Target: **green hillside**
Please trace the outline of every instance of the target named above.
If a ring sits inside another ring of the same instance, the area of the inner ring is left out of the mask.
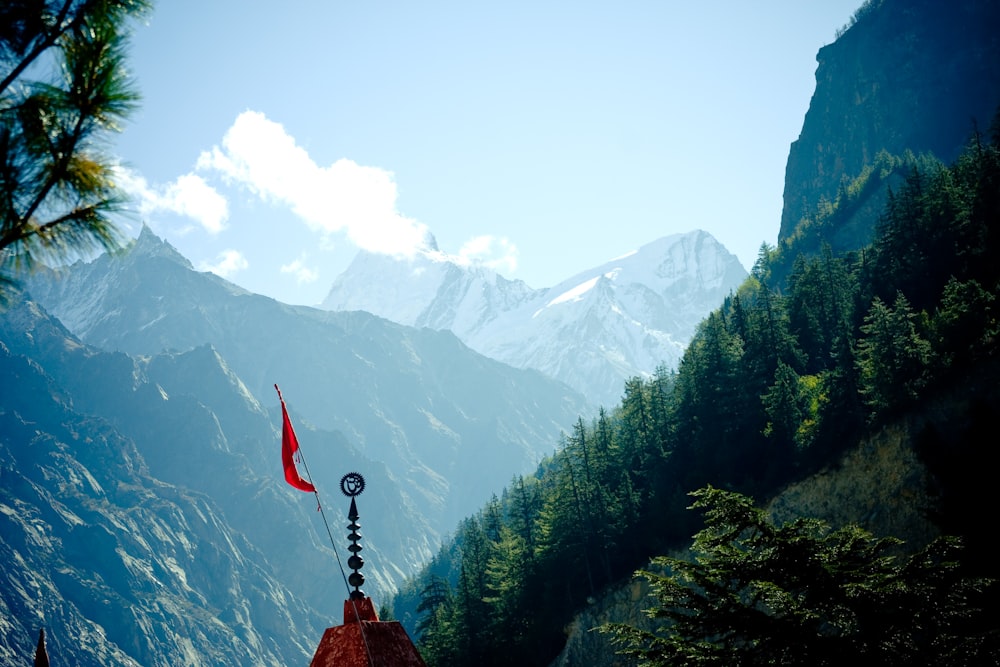
[[[996,300],[1000,286],[997,221],[1000,217],[1000,136],[976,135],[954,165],[915,164],[900,189],[889,196],[874,242],[859,250],[837,255],[827,247],[815,257],[798,256],[786,280],[776,281],[769,268],[778,251],[765,248],[746,283],[701,325],[677,371],[626,383],[622,404],[589,420],[581,419],[534,477],[514,479],[506,492],[460,525],[453,540],[396,603],[402,611],[416,602],[415,630],[429,664],[548,664],[562,648],[569,620],[607,587],[623,582],[650,557],[684,548],[701,523],[688,509],[690,491],[711,485],[765,500],[792,482],[832,464],[871,434],[934,406],[936,413],[918,425],[918,453],[932,477],[936,499],[933,518],[940,531],[964,538],[963,560],[970,573],[997,576],[984,525],[971,517],[990,497],[985,472],[991,449],[986,427],[997,406],[998,324]]]

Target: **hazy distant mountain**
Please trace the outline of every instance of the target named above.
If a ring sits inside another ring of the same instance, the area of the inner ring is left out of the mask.
[[[580,273],[549,289],[532,289],[521,281],[511,281],[482,266],[460,266],[434,250],[406,260],[362,252],[336,281],[320,307],[335,311],[365,311],[404,324],[454,332],[461,340],[480,353],[519,368],[533,368],[562,381],[586,396],[594,404],[616,405],[627,377],[650,374],[661,364],[673,368],[700,320],[748,275],[737,259],[705,231],[663,237],[628,255]]]
[[[277,406],[273,383],[279,383],[291,408],[316,427],[340,433],[372,460],[382,462],[435,533],[446,531],[517,473],[532,470],[541,456],[555,448],[559,433],[587,409],[581,396],[538,373],[514,369],[471,351],[450,333],[401,326],[365,313],[337,313],[287,305],[245,291],[209,273],[198,273],[171,247],[145,228],[129,252],[70,267],[62,278],[40,276],[30,281],[31,294],[82,340],[103,349],[146,355],[212,346],[260,404]],[[312,470],[324,487],[332,491],[346,470],[339,466]],[[308,458],[310,442],[302,441]]]

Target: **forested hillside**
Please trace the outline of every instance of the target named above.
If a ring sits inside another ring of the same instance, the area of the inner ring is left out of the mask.
[[[830,464],[868,434],[907,416],[920,415],[919,453],[935,481],[934,518],[942,532],[961,536],[965,542],[964,561],[971,573],[1000,575],[988,550],[985,525],[973,518],[989,497],[987,473],[992,440],[983,435],[998,405],[998,327],[1000,184],[1000,124],[990,136],[975,134],[958,160],[949,167],[926,159],[910,163],[905,179],[888,198],[874,242],[858,250],[837,255],[826,245],[815,256],[796,255],[785,276],[771,270],[793,250],[763,248],[750,277],[721,307],[704,320],[676,372],[661,372],[649,381],[629,380],[619,407],[579,421],[533,477],[515,477],[504,493],[460,524],[453,539],[396,602],[397,610],[416,632],[424,656],[431,665],[549,664],[561,649],[571,616],[608,585],[624,581],[651,557],[687,546],[699,526],[688,493],[710,484],[765,500],[790,482]],[[823,202],[827,220],[838,216],[837,203]]]

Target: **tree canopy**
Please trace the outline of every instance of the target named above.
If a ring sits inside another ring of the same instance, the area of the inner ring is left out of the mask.
[[[708,486],[691,494],[696,500],[691,507],[705,512],[705,527],[694,536],[691,559],[660,557],[653,560],[654,569],[637,573],[648,580],[657,603],[646,612],[659,626],[651,631],[620,623],[604,627],[642,667],[677,666],[827,665],[870,664],[895,665],[953,665],[996,664],[1000,650],[987,628],[980,604],[987,581],[962,575],[958,559],[960,546],[956,538],[939,538],[926,548],[906,558],[893,551],[900,541],[892,538],[878,538],[853,524],[833,531],[826,523],[805,517],[778,526],[746,496]]]
[[[127,21],[147,9],[146,0],[6,0],[0,7],[0,298],[8,291],[17,272],[29,268],[39,260],[61,259],[78,251],[116,248],[121,240],[110,215],[123,209],[125,199],[113,181],[113,165],[102,144],[108,132],[116,131],[139,100],[124,67]]]

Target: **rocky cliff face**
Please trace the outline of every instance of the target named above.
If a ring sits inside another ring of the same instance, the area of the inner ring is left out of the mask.
[[[0,664],[29,664],[39,627],[45,627],[52,665],[282,665],[307,661],[327,619],[293,592],[278,572],[288,566],[277,552],[266,558],[260,546],[234,527],[241,509],[255,511],[258,526],[275,525],[276,535],[301,524],[274,485],[252,474],[242,440],[227,438],[211,410],[177,394],[170,400],[162,388],[150,384],[134,361],[121,354],[102,353],[82,345],[30,301],[6,311],[0,325],[0,564]],[[161,435],[139,445],[120,418],[125,410]],[[171,472],[183,483],[171,484],[151,471]],[[119,404],[119,410],[103,411],[101,404]],[[212,485],[224,487],[221,493],[205,493]],[[224,496],[244,502],[217,502]],[[173,453],[174,464],[162,464]]]
[[[779,240],[790,237],[802,217],[812,212],[821,198],[834,201],[843,178],[854,178],[883,150],[898,156],[907,151],[932,154],[944,162],[951,162],[969,140],[975,127],[987,131],[1000,103],[1000,4],[989,0],[959,0],[953,3],[936,0],[868,0],[856,14],[856,21],[835,42],[821,49],[817,56],[816,87],[798,139],[792,144],[786,169],[784,199]],[[877,218],[878,210],[868,210],[865,225],[869,230]]]

